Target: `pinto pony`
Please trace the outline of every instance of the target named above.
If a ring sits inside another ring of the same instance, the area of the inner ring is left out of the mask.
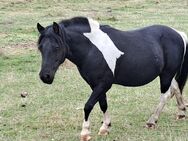
[[[186,49],[188,42],[186,34],[169,27],[161,25],[155,25],[130,31],[122,31],[107,25],[101,25],[96,21],[92,19],[83,17],[75,17],[75,18],[64,20],[59,23],[54,22],[51,26],[43,27],[38,22],[37,26],[40,36],[38,42],[38,49],[40,50],[42,57],[42,62],[40,74],[39,73],[41,79],[44,83],[51,84],[53,81],[56,71],[60,65],[64,62],[66,58],[75,64],[84,80],[88,83],[92,90],[91,95],[85,105],[84,110],[84,121],[82,126],[81,137],[81,141],[86,141],[91,140],[89,128],[90,128],[89,115],[96,103],[99,102],[100,107],[104,115],[103,123],[99,131],[99,135],[105,135],[109,133],[109,129],[111,122],[110,117],[107,111],[107,103],[106,94],[113,84],[117,84],[125,86],[130,86],[132,87],[145,85],[159,76],[160,80],[161,97],[159,104],[154,112],[147,122],[147,127],[155,127],[160,114],[168,99],[174,95],[176,96],[178,108],[178,118],[182,118],[185,117],[185,112],[186,108],[182,96],[182,91],[185,85],[188,73],[188,52]]]

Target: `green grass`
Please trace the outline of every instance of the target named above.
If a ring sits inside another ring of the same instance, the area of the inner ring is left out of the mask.
[[[75,16],[88,16],[98,20],[102,23],[111,25],[117,28],[127,30],[154,24],[165,24],[186,32],[188,35],[188,6],[184,0],[160,0],[158,4],[156,0],[1,0],[0,3],[0,94],[0,141],[74,141],[79,140],[79,136],[83,119],[83,107],[91,92],[90,88],[82,79],[74,65],[67,63],[61,66],[56,75],[55,82],[51,85],[45,85],[39,80],[38,73],[40,69],[41,58],[36,46],[38,35],[36,28],[36,23],[39,22],[46,27],[54,21],[58,21]],[[101,137],[97,135],[102,119],[102,114],[97,103],[91,114],[91,125],[92,137],[94,141],[160,141],[164,140],[171,141],[184,141],[188,140],[188,123],[187,119],[183,121],[176,121],[176,115],[177,107],[174,98],[165,107],[160,117],[157,129],[151,130],[143,128],[146,122],[158,103],[160,95],[159,84],[159,80],[157,79],[145,86],[137,88],[130,88],[114,85],[108,93],[109,110],[112,120],[112,129],[110,134],[106,137]],[[27,101],[26,107],[22,107],[22,102],[19,94],[26,90],[29,94]],[[188,100],[188,89],[186,85],[184,95]]]

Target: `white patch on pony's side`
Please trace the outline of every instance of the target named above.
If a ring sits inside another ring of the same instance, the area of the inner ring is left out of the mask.
[[[184,43],[184,56],[186,52],[186,46],[188,43],[188,38],[186,34],[184,32],[176,30],[177,29],[171,28],[174,30],[181,36]]]
[[[85,36],[100,50],[104,57],[104,58],[106,61],[113,74],[114,74],[116,63],[117,59],[122,55],[124,54],[123,52],[118,49],[108,35],[101,30],[100,31],[100,26],[98,22],[92,19],[88,18],[89,23],[91,30],[91,32],[89,33],[83,33],[84,35]]]

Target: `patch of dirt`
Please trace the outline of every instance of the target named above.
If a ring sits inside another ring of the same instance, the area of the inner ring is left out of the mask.
[[[0,56],[4,56],[15,55],[25,54],[31,51],[36,51],[36,53],[40,54],[37,47],[37,43],[35,42],[31,42],[29,43],[24,43],[11,45],[5,46],[1,48],[0,49]],[[66,59],[64,63],[61,65],[64,69],[64,67],[69,69],[70,67],[70,69],[76,66],[73,63]]]
[[[0,33],[0,38],[4,38],[8,36],[6,33]],[[0,22],[0,24],[1,24],[1,23]]]
[[[11,48],[13,47],[14,48],[37,48],[37,43],[35,42],[32,42],[28,43],[23,43],[11,45],[6,46],[7,49],[7,47]]]
[[[37,44],[35,42],[31,42],[29,43],[25,43],[10,45],[5,46],[1,48],[0,49],[0,53],[6,56],[9,55],[17,55],[27,53],[33,50],[38,50],[37,48]]]
[[[12,4],[21,4],[29,2],[32,2],[32,0],[9,0],[8,2]],[[2,0],[6,2],[8,1],[6,0]]]

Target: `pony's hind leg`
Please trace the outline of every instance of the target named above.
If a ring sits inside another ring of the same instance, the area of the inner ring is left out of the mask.
[[[149,119],[146,124],[146,127],[149,128],[155,128],[157,122],[161,112],[162,112],[163,109],[168,100],[172,97],[172,94],[170,89],[170,87],[166,93],[162,93],[160,99],[160,101],[157,107],[154,112]]]
[[[106,94],[103,95],[102,94],[99,100],[99,104],[101,109],[103,113],[103,119],[102,126],[100,127],[98,135],[105,135],[109,134],[111,124],[111,120],[109,114],[107,110],[108,106],[107,103]]]
[[[173,78],[173,74],[171,77],[168,73],[162,73],[164,74],[160,76],[161,92],[160,102],[159,103],[153,114],[151,116],[147,122],[146,125],[147,128],[155,128],[155,126],[162,111],[165,105],[170,98],[173,97],[173,93],[171,91],[171,83]]]
[[[171,91],[173,95],[175,95],[177,102],[178,110],[177,119],[185,119],[186,106],[185,106],[182,95],[179,88],[177,81],[174,79],[172,81],[171,87]]]

